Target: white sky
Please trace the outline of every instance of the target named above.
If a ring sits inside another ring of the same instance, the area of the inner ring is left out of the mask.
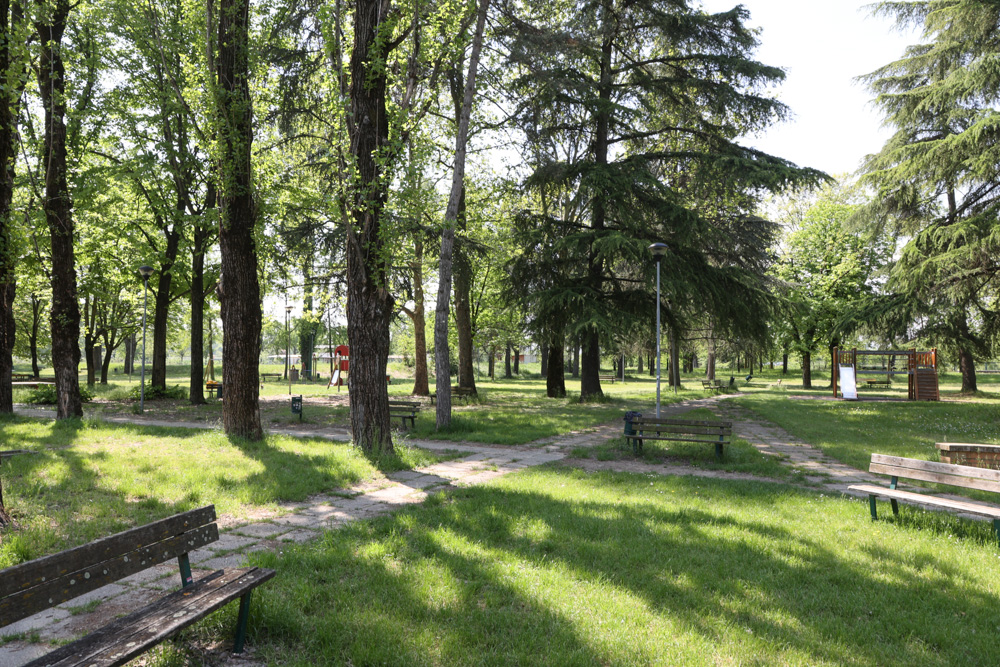
[[[762,29],[757,59],[764,64],[785,68],[787,75],[778,92],[778,98],[790,107],[793,115],[788,122],[772,127],[763,137],[745,140],[750,145],[803,166],[814,167],[833,175],[854,172],[866,154],[877,152],[890,134],[881,128],[881,118],[870,104],[871,96],[862,84],[854,82],[855,77],[869,73],[901,56],[905,47],[918,41],[918,34],[900,34],[888,19],[870,17],[869,1],[857,0],[706,0],[702,0],[706,10],[712,12],[725,11],[740,3],[750,11],[749,25]]]

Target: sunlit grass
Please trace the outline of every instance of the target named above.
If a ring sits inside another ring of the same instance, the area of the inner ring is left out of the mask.
[[[590,474],[566,469],[531,469],[482,487],[458,491],[381,519],[349,525],[315,543],[254,556],[259,564],[278,569],[278,575],[261,593],[254,617],[255,646],[274,665],[342,664],[456,665],[475,664],[697,664],[906,665],[993,664],[1000,649],[995,613],[1000,597],[996,546],[987,527],[958,539],[944,526],[906,522],[870,522],[863,501],[832,498],[771,484],[617,474]]]

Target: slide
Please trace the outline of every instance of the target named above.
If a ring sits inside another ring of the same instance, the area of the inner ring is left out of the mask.
[[[839,367],[840,385],[842,397],[846,400],[858,400],[855,372],[853,366],[842,366]]]
[[[327,386],[327,390],[332,386],[337,385],[339,390],[339,382],[341,373],[341,369],[340,364],[341,355],[339,354],[335,354],[333,367],[335,369]]]

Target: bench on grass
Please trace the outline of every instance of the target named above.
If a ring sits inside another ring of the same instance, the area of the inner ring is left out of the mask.
[[[732,421],[710,421],[644,417],[638,412],[626,412],[624,432],[627,444],[630,440],[635,454],[641,453],[644,440],[654,440],[714,444],[716,458],[722,460],[724,452],[724,446],[731,443],[732,429]]]
[[[725,388],[723,381],[716,379],[708,380],[710,379],[700,379],[704,389],[709,390],[709,389],[717,391],[720,391]]]
[[[870,388],[877,387],[882,387],[891,388],[892,384],[890,380],[886,379],[866,379],[865,382],[866,386]]]
[[[471,388],[456,386],[452,386],[451,391],[452,398],[461,398],[468,402],[468,400],[477,394]],[[436,403],[436,392],[429,394],[431,406]]]
[[[278,382],[282,377],[282,373],[261,373],[260,376],[262,383],[269,379],[273,379]]]
[[[221,382],[210,380],[205,383],[205,387],[209,394],[209,398],[214,397],[217,391],[220,399],[222,398],[222,389],[223,385]]]
[[[219,539],[214,506],[206,506],[91,542],[81,546],[34,560],[0,571],[0,626],[5,626],[174,558],[179,562],[181,588],[81,638],[29,663],[28,667],[81,665],[120,666],[234,600],[241,599],[233,651],[240,654],[244,645],[252,590],[273,577],[276,571],[256,567],[219,570],[194,581],[188,553]]]
[[[417,401],[403,401],[389,400],[389,406],[390,418],[400,418],[402,426],[405,428],[407,419],[410,421],[411,427],[415,427],[415,419],[421,408],[421,403]]]
[[[872,454],[869,472],[890,475],[889,488],[867,484],[853,485],[848,489],[868,494],[872,520],[877,520],[876,497],[890,498],[893,513],[898,515],[898,500],[992,518],[994,532],[1000,541],[1000,508],[965,500],[954,500],[926,494],[900,490],[896,487],[900,478],[944,484],[962,488],[976,489],[1000,493],[1000,470],[989,469],[876,454]]]
[[[609,382],[613,385],[617,379],[615,375],[611,374],[603,374],[599,375],[600,382]]]

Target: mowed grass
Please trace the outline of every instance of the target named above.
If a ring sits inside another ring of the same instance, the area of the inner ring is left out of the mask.
[[[928,460],[939,460],[934,442],[999,443],[1000,435],[996,425],[1000,422],[1000,402],[985,399],[953,402],[933,402],[901,401],[888,402],[799,400],[776,394],[757,394],[736,399],[738,403],[819,449],[833,458],[855,468],[867,470],[872,452]]]
[[[595,474],[555,467],[526,470],[481,487],[460,490],[383,518],[351,524],[312,543],[252,556],[257,564],[278,569],[278,577],[260,590],[252,616],[252,643],[269,664],[505,665],[512,664],[994,665],[1000,650],[996,611],[1000,602],[997,547],[987,526],[972,522],[969,536],[957,538],[946,524],[897,521],[871,523],[863,501],[828,497],[775,484],[605,473]],[[208,634],[228,633],[227,626],[215,625]]]
[[[22,528],[3,534],[0,543],[0,567],[5,567],[201,505],[214,504],[219,514],[240,517],[263,510],[278,511],[281,501],[302,501],[311,494],[349,487],[357,483],[378,478],[384,473],[430,463],[448,457],[401,446],[397,455],[372,462],[351,446],[322,440],[308,440],[272,435],[257,443],[228,438],[219,431],[159,428],[76,420],[52,422],[10,417],[0,419],[0,439],[6,447],[34,451],[5,461],[1,470],[5,506]]]

